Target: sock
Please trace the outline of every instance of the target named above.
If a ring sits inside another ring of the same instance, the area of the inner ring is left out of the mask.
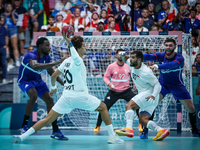
[[[196,112],[192,113],[189,113],[189,117],[190,123],[192,127],[192,131],[195,131],[196,129],[196,124],[197,126],[196,119]]]
[[[157,132],[162,129],[164,129],[159,126],[154,122],[150,120],[147,124],[147,128],[153,130],[153,131],[157,131]]]
[[[110,135],[115,135],[114,128],[113,130],[113,125],[111,124],[106,126],[109,136]]]
[[[35,132],[34,128],[30,127],[32,128],[28,129],[28,131],[23,134],[19,136],[23,142],[23,140],[24,140],[29,136]]]
[[[57,120],[56,120],[53,122],[52,123],[53,132],[58,132],[59,128],[58,130]]]
[[[132,129],[133,121],[134,111],[132,110],[127,110],[125,114],[126,118],[126,128],[128,128]]]
[[[24,115],[24,121],[23,119],[22,129],[24,125],[28,125],[28,123],[30,116]]]
[[[150,118],[149,119],[149,120],[153,120],[154,116],[155,110],[154,111]],[[145,128],[147,131],[148,133],[148,128],[146,126]]]

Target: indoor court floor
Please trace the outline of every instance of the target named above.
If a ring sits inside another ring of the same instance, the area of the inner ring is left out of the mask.
[[[38,131],[31,136],[26,140],[19,144],[12,142],[12,135],[18,135],[20,131],[14,130],[4,129],[0,129],[0,150],[200,150],[200,138],[196,137],[192,137],[191,132],[183,132],[179,133],[175,131],[171,131],[171,135],[162,141],[152,141],[152,138],[157,134],[150,130],[148,139],[140,139],[138,135],[138,131],[134,132],[135,136],[132,138],[125,137],[121,137],[125,142],[122,144],[107,144],[108,136],[106,131],[100,131],[97,135],[92,131],[68,130],[60,130],[70,139],[67,141],[62,141],[51,139],[50,137],[52,130],[42,130]]]

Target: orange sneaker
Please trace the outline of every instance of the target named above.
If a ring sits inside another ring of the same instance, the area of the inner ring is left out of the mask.
[[[93,132],[97,132],[100,131],[100,126],[95,126],[94,130],[93,131]]]
[[[127,128],[120,130],[115,130],[116,134],[120,136],[126,136],[132,138],[134,136],[133,129]]]
[[[155,141],[161,141],[165,138],[170,134],[170,131],[166,129],[163,129],[159,130],[157,134],[152,140]]]

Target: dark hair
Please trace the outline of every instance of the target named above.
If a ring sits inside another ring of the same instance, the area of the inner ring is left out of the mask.
[[[143,62],[143,55],[142,51],[134,51],[130,53],[132,54],[136,54],[137,59],[138,58],[141,58],[141,62]]]
[[[161,29],[162,31],[166,31],[165,30],[164,26],[160,25],[156,25],[158,26],[158,30]]]
[[[82,47],[83,38],[80,36],[73,36],[71,40],[72,43],[76,50]]]
[[[176,41],[174,39],[170,38],[169,38],[165,40],[164,44],[168,42],[173,42],[173,43],[176,47]]]
[[[197,66],[193,64],[192,67],[196,67],[197,69]]]
[[[197,40],[195,36],[192,36],[191,39],[193,37],[195,39],[195,43],[194,43],[196,48],[198,45],[199,47]]]
[[[45,41],[47,40],[48,42],[48,39],[44,37],[42,37],[38,39],[36,43],[36,45],[38,48],[40,44],[41,46],[44,42]]]
[[[200,53],[196,55],[196,57],[200,55]]]
[[[117,55],[119,52],[120,51],[126,51],[122,49],[117,49],[116,52]]]
[[[194,12],[197,13],[197,9],[193,8],[190,10],[190,14],[192,11],[196,11]]]
[[[53,15],[49,15],[48,18],[48,19],[53,18],[54,20],[54,16]]]
[[[143,7],[142,12],[145,10],[147,10],[149,12],[148,8],[144,8]]]

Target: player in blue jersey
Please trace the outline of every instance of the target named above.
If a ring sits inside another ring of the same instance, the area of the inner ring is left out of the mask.
[[[160,53],[148,54],[144,54],[143,60],[156,61],[156,59],[159,63],[159,65],[154,64],[154,65],[149,67],[154,70],[160,69],[160,74],[159,81],[162,87],[159,100],[163,99],[167,94],[172,93],[175,99],[180,100],[180,101],[188,111],[189,113],[189,117],[192,128],[192,134],[195,136],[200,136],[200,131],[197,127],[196,118],[196,113],[194,105],[190,95],[185,86],[182,77],[182,72],[184,65],[184,59],[182,55],[173,51],[176,49],[176,43],[174,39],[166,39],[164,43],[165,45],[165,52]]]
[[[45,38],[43,37],[38,39],[36,43],[37,47],[37,50],[34,50],[26,54],[23,60],[19,69],[18,84],[21,90],[25,93],[27,93],[30,99],[27,103],[22,127],[21,132],[21,134],[25,133],[28,129],[28,122],[36,100],[37,100],[38,95],[46,104],[48,113],[54,104],[52,99],[49,94],[49,90],[46,84],[42,79],[40,74],[42,70],[46,69],[49,75],[53,75],[54,71],[52,67],[57,65],[63,62],[65,58],[63,58],[55,62],[50,63],[50,58],[49,54],[51,49],[49,41]],[[55,139],[64,140],[68,140],[68,138],[64,136],[58,128],[57,121],[56,119],[52,124],[53,130],[53,134],[52,132],[51,138]],[[64,83],[58,76],[57,80],[60,84],[64,85]]]

